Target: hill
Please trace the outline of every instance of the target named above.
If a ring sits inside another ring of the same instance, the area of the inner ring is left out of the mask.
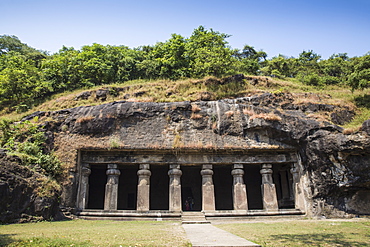
[[[238,75],[222,78],[210,77],[206,77],[202,79],[189,79],[173,81],[171,80],[136,80],[130,81],[120,84],[114,84],[94,87],[89,89],[80,89],[73,91],[54,95],[39,105],[25,112],[17,114],[13,112],[9,114],[2,112],[1,118],[17,121],[24,116],[29,115],[36,111],[49,111],[58,110],[80,106],[97,105],[117,101],[140,102],[158,102],[205,101],[227,99],[231,99],[239,97],[249,97],[268,93],[272,96],[271,102],[278,100],[282,106],[285,101],[298,107],[309,104],[314,105],[332,105],[336,107],[313,107],[303,110],[308,114],[322,121],[328,121],[341,126],[350,132],[358,130],[362,123],[370,117],[370,88],[352,92],[350,88],[346,86],[325,86],[319,87],[307,85],[294,79],[286,80],[271,77],[259,76],[247,76],[240,74]],[[266,105],[270,102],[264,102]]]
[[[366,172],[369,158],[369,124],[363,121],[369,118],[368,91],[351,93],[349,88],[332,86],[319,89],[294,81],[279,80],[275,78],[238,75],[223,78],[209,77],[202,79],[143,81],[133,81],[122,84],[100,86],[56,95],[25,113],[5,116],[14,120],[22,118],[21,122],[2,120],[1,129],[2,153],[1,164],[3,185],[0,189],[0,194],[7,195],[1,205],[1,222],[32,220],[35,216],[62,218],[55,201],[61,200],[59,206],[68,214],[75,211],[79,162],[78,153],[82,150],[112,151],[127,150],[154,150],[168,152],[199,150],[209,155],[213,152],[253,152],[258,154],[295,151],[303,159],[300,173],[312,181],[301,189],[311,195],[305,199],[308,204],[306,210],[309,215],[343,216],[349,213],[366,214],[367,195],[369,178]],[[9,206],[15,204],[15,198],[20,198],[21,204],[28,207],[13,207],[15,211],[9,211]],[[18,175],[21,168],[29,176],[24,178]],[[311,185],[317,192],[309,191]],[[34,182],[26,183],[27,179]]]

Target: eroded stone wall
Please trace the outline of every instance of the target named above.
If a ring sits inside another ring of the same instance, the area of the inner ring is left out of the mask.
[[[73,201],[70,197],[75,194],[78,158],[78,150],[103,150],[138,149],[180,151],[184,149],[205,150],[233,150],[237,149],[278,151],[283,150],[293,150],[299,154],[302,168],[299,175],[304,191],[300,191],[305,199],[308,212],[310,216],[342,216],[350,214],[370,214],[368,192],[370,192],[370,176],[368,172],[370,165],[370,141],[367,125],[361,131],[351,134],[344,134],[342,128],[328,122],[321,122],[306,115],[307,109],[315,110],[325,106],[295,107],[292,103],[282,106],[275,100],[262,103],[255,96],[230,100],[168,103],[148,103],[118,102],[95,106],[80,107],[52,112],[40,112],[33,115],[45,121],[46,128],[60,158],[70,170],[69,186],[67,181],[62,204],[73,206]]]

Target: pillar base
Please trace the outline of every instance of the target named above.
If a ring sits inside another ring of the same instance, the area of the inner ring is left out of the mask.
[[[138,185],[137,203],[137,211],[149,211],[149,197],[150,189],[149,185]]]
[[[171,185],[170,188],[169,208],[169,211],[172,212],[181,212],[182,208],[181,201],[181,185]]]
[[[214,185],[203,185],[202,188],[202,211],[215,211],[215,204],[214,189]]]
[[[234,210],[248,210],[248,204],[247,199],[246,188],[245,184],[237,184],[233,186],[233,200]]]
[[[114,185],[108,184],[106,186],[106,193],[104,206],[104,210],[117,210],[118,187],[118,185]]]

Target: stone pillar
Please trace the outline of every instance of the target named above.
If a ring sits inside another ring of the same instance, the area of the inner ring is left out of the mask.
[[[105,189],[105,193],[104,210],[117,210],[118,190],[119,178],[120,172],[118,168],[117,170],[117,164],[108,164],[108,168],[106,172],[107,177],[107,181]]]
[[[272,173],[273,173],[272,166],[271,164],[263,164],[260,172],[262,176],[262,187],[261,185],[262,194],[263,206],[265,210],[269,211],[273,211],[278,210],[278,206],[276,190],[275,185],[273,182]]]
[[[303,211],[305,210],[305,203],[303,191],[300,186],[300,177],[299,173],[298,166],[297,164],[293,164],[292,168],[290,170],[291,174],[292,172],[293,180],[293,188],[295,207],[297,209],[299,209]]]
[[[202,166],[201,174],[202,178],[202,211],[215,211],[215,198],[213,180],[212,178],[213,174],[212,165],[208,164]]]
[[[89,184],[89,177],[91,173],[91,170],[89,164],[82,164],[81,173],[81,178],[80,182],[79,191],[78,198],[79,196],[78,205],[78,209],[81,210],[86,209],[88,204]]]
[[[243,176],[244,174],[243,165],[241,164],[233,164],[233,169],[231,173],[233,177],[233,206],[234,210],[248,210],[247,193],[246,188],[246,184],[245,186]]]
[[[139,164],[139,169],[137,173],[138,177],[137,198],[137,210],[140,211],[149,211],[150,193],[150,181],[151,171],[149,170],[150,166],[149,164]]]
[[[168,172],[169,178],[170,176],[169,195],[169,211],[175,212],[179,212],[182,210],[181,195],[181,183],[180,178],[182,174],[182,172],[180,169],[180,165],[170,165],[170,169]]]

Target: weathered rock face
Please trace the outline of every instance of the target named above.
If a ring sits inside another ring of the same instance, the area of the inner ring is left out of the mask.
[[[362,131],[366,132],[369,136],[370,134],[370,119],[368,120],[366,120],[363,124],[361,130],[362,128]]]
[[[5,152],[0,152],[0,223],[24,222],[42,219],[46,220],[62,218],[62,216],[59,211],[57,196],[46,197],[38,195],[37,190],[39,189],[41,182],[46,180],[44,176],[21,165],[20,158],[7,156]]]
[[[288,95],[267,94],[231,100],[165,103],[115,102],[97,106],[89,106],[50,112],[38,112],[33,115],[46,120],[45,125],[49,137],[62,161],[70,165],[70,175],[65,184],[62,200],[62,207],[75,207],[77,150],[109,149],[166,149],[170,150],[193,149],[231,150],[235,149],[266,150],[296,150],[300,157],[303,168],[302,180],[306,181],[304,194],[308,203],[307,211],[310,216],[342,216],[350,214],[370,214],[370,148],[369,125],[365,122],[360,132],[348,135],[344,135],[341,128],[328,122],[321,122],[307,117],[306,113],[318,111],[338,112],[335,122],[353,117],[350,112],[339,114],[344,109],[337,109],[336,106],[319,104],[295,105]]]

